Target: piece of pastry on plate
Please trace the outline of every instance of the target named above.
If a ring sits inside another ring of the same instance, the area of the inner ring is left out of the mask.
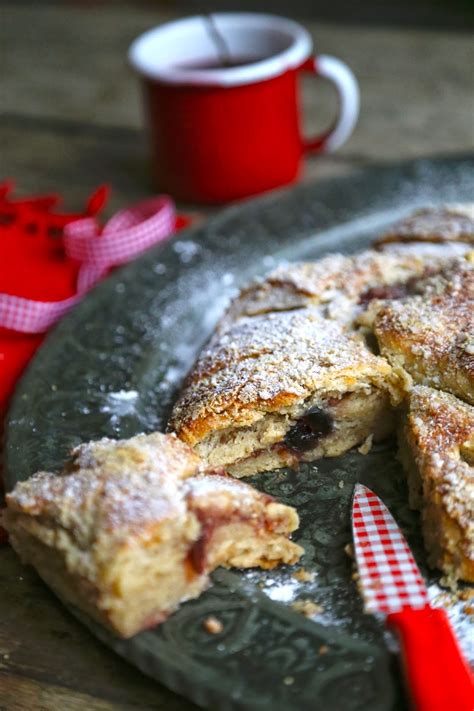
[[[293,310],[306,307],[317,308],[324,317],[333,319],[349,325],[371,298],[399,298],[409,291],[414,280],[452,263],[456,257],[462,256],[470,247],[465,244],[439,244],[413,245],[387,245],[383,254],[371,249],[354,255],[330,254],[314,262],[294,263],[280,266],[264,278],[243,289],[232,303],[218,326],[221,331],[239,319],[271,312]]]
[[[295,510],[226,475],[199,474],[199,458],[189,447],[174,436],[155,433],[118,441],[105,439],[80,446],[74,450],[72,458],[61,475],[42,472],[21,483],[8,495],[4,521],[12,545],[24,561],[33,565],[41,576],[59,595],[123,637],[128,637],[163,620],[185,600],[196,597],[209,585],[209,573],[219,565],[270,568],[280,563],[295,563],[303,551],[287,537],[298,527],[298,517]]]
[[[474,246],[474,203],[459,203],[428,207],[418,210],[397,222],[377,240],[377,246],[393,242],[463,242]]]
[[[210,469],[223,466],[233,475],[239,477],[325,456],[337,456],[372,436],[377,440],[386,436],[393,427],[390,399],[399,399],[398,383],[388,362],[372,353],[361,338],[347,333],[339,323],[322,318],[318,311],[310,308],[296,311],[277,312],[240,320],[224,330],[216,332],[189,375],[171,416],[170,427],[199,454]]]
[[[374,314],[374,330],[381,352],[390,362],[396,371],[416,383],[448,391],[474,405],[474,263],[465,259],[458,260],[455,266],[419,282],[416,287],[417,293],[409,297],[386,303]]]
[[[423,535],[431,566],[440,568],[449,578],[474,582],[474,408],[449,394],[422,386],[415,386],[411,393],[399,427],[399,455],[407,474],[409,487],[410,505],[421,510]]]

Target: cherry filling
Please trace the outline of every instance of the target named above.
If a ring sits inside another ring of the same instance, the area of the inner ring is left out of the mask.
[[[303,417],[298,420],[296,424],[291,427],[286,434],[284,441],[287,447],[297,452],[305,452],[313,448],[319,440],[332,432],[334,425],[333,419],[330,414],[316,406],[309,409]]]

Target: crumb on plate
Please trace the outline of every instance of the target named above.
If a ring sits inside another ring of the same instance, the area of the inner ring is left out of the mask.
[[[302,600],[298,600],[292,604],[292,607],[295,611],[300,613],[307,617],[322,613],[324,609],[323,607],[319,605],[308,599],[304,599]]]
[[[206,631],[210,634],[220,634],[223,630],[223,626],[222,622],[213,616],[208,616],[203,622],[203,626]]]
[[[295,572],[293,573],[292,577],[297,580],[303,582],[312,582],[315,577],[315,571],[309,571],[304,568],[300,568]]]
[[[363,455],[367,455],[370,451],[372,447],[373,441],[373,434],[369,434],[363,443],[359,446],[358,451],[360,453]]]

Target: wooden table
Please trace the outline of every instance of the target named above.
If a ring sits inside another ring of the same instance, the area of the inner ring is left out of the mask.
[[[0,44],[4,49],[1,94],[6,110],[2,118],[2,173],[15,178],[22,193],[60,189],[67,196],[69,207],[79,207],[95,184],[110,180],[114,189],[111,210],[151,194],[137,85],[125,62],[125,52],[131,40],[146,28],[174,17],[170,12],[122,4],[1,3]],[[472,41],[469,35],[450,32],[335,25],[308,22],[319,51],[338,55],[352,66],[361,83],[362,111],[358,126],[350,142],[335,156],[308,160],[303,181],[347,173],[356,167],[400,158],[472,150],[474,142],[472,67]],[[67,613],[32,571],[22,567],[9,546],[0,548],[0,710],[51,711],[138,709],[188,710],[195,707],[132,668],[101,645]],[[331,88],[320,82],[317,88],[310,79],[305,87],[306,127],[323,128],[329,120],[335,103]]]

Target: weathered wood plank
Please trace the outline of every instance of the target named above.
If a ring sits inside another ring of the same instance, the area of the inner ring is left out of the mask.
[[[18,188],[23,193],[33,193],[59,190],[66,198],[67,203],[73,210],[81,207],[90,191],[102,182],[110,182],[113,190],[107,213],[111,212],[146,196],[155,190],[150,180],[145,145],[141,131],[135,128],[107,127],[82,124],[56,119],[39,119],[28,117],[5,116],[0,122],[3,139],[2,154],[2,163],[8,165],[7,175],[18,177]],[[308,173],[316,173],[319,178],[323,178],[347,173],[356,166],[361,166],[371,161],[353,160],[340,154],[335,157],[324,157],[312,162],[307,169]],[[209,214],[214,211],[197,206],[180,205],[180,209],[186,211],[192,210],[202,214]]]
[[[309,27],[315,39],[317,51],[338,55],[352,66],[360,81],[362,94],[362,115],[354,136],[339,154],[344,157],[383,160],[441,152],[462,150],[474,144],[472,76],[472,43],[469,35],[437,31],[421,32],[413,29],[371,28],[311,23]],[[48,117],[108,127],[141,128],[141,107],[134,74],[126,67],[126,53],[129,42],[142,31],[171,17],[169,13],[141,7],[111,6],[96,7],[83,4],[70,6],[22,7],[9,6],[0,27],[0,42],[3,48],[2,99],[9,112],[35,117]],[[317,88],[309,80],[307,94],[307,124],[323,127],[332,114],[331,90],[320,82]]]
[[[0,709],[15,709],[15,711],[45,711],[51,709],[55,709],[63,711],[82,711],[87,708],[91,711],[111,711],[136,709],[137,705],[111,703],[70,689],[61,688],[54,685],[35,681],[9,673],[0,672]]]
[[[145,676],[101,644],[71,616],[30,567],[24,567],[9,546],[2,546],[0,553],[0,708],[11,710],[22,708],[8,701],[18,695],[18,704],[25,703],[24,708],[30,711],[40,707],[26,704],[35,688],[41,690],[42,708],[57,711],[65,709],[118,709],[125,708],[162,709],[168,711],[187,711],[195,707]],[[70,693],[71,707],[62,705],[63,699],[68,699]],[[97,699],[97,706],[92,704],[91,699]]]

